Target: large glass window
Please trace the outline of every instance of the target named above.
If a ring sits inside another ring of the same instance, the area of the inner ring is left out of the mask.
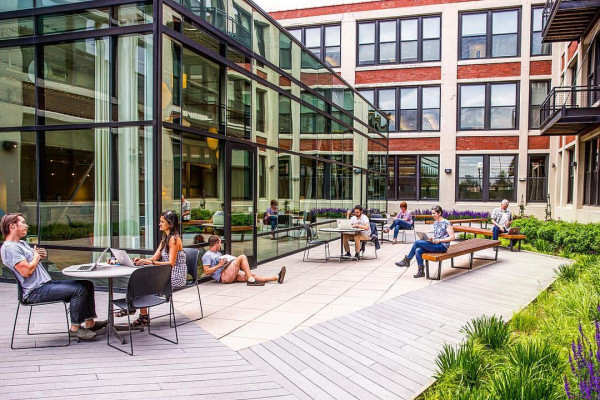
[[[576,165],[574,164],[575,158],[575,153],[573,148],[567,150],[568,160],[568,168],[569,174],[568,172],[567,193],[567,203],[572,205],[573,201],[574,190],[575,174],[575,169]]]
[[[441,18],[437,16],[426,17],[404,18],[396,20],[358,22],[358,65],[388,64],[397,62],[406,63],[434,61],[440,61],[441,31]]]
[[[391,155],[388,158],[388,188],[387,195],[389,200],[435,200],[439,199],[439,155],[433,155],[407,156]]]
[[[6,19],[0,21],[0,40],[12,39],[22,37],[29,37],[34,35],[34,21],[33,17],[22,17],[24,18]]]
[[[39,18],[40,34],[45,35],[79,31],[105,29],[109,27],[109,8],[101,8],[99,9],[92,9],[75,13],[42,15]]]
[[[250,124],[251,120],[251,84],[249,79],[228,67],[227,98],[227,134],[233,136],[249,138],[251,128]]]
[[[461,14],[460,59],[466,59],[489,58],[519,56],[520,18],[520,10],[501,10],[499,11],[491,11],[479,13],[469,13]]]
[[[550,83],[550,81],[530,81],[530,100],[529,123],[529,129],[539,129],[541,121],[540,120],[540,107],[546,98],[548,94]]]
[[[597,206],[600,205],[600,189],[599,191],[600,173],[600,139],[596,137],[586,142],[585,143],[585,155],[584,178],[584,204]]]
[[[292,133],[292,123],[291,102],[291,98],[282,94],[279,94],[279,117],[278,121],[279,125],[279,134],[288,134]]]
[[[280,49],[279,54],[279,68],[286,70],[290,70],[292,67],[292,40],[284,33],[280,31],[279,42]]]
[[[116,74],[114,78],[116,82],[116,96],[118,103],[118,115],[113,115],[113,120],[116,116],[119,121],[136,121],[152,119],[153,93],[152,77],[153,73],[153,35],[125,35],[119,37],[117,43],[117,59]]]
[[[33,46],[0,48],[0,110],[0,127],[17,127],[35,125],[35,93],[34,84],[35,80],[34,69],[34,50]]]
[[[518,93],[518,83],[489,83],[487,84],[463,84],[459,85],[460,94],[459,109],[459,130],[506,129],[516,129],[518,117],[517,97]]]
[[[551,54],[551,43],[542,43],[542,22],[543,6],[538,8],[532,8],[532,25],[531,48],[531,56],[543,55],[547,55]]]
[[[325,62],[332,67],[340,67],[341,63],[341,29],[340,25],[327,25],[325,26],[316,26],[306,27],[290,30],[289,32],[311,51],[316,57]]]
[[[527,202],[545,202],[548,188],[547,169],[547,165],[548,155],[544,154],[536,155],[529,155],[528,181],[527,190]]]
[[[418,87],[404,87],[387,89],[368,89],[359,91],[365,98],[374,104],[389,117],[389,131],[394,132],[398,131],[402,132],[407,131],[440,131],[440,86],[420,86]]]
[[[517,155],[485,155],[483,156],[457,156],[457,200],[468,200],[491,201],[506,199],[511,201],[515,201],[516,195],[516,187]]]
[[[190,50],[184,48],[183,52],[182,97],[182,111],[183,125],[201,128],[206,130],[217,129],[218,125],[219,93],[220,84],[219,65],[208,60],[204,57]]]

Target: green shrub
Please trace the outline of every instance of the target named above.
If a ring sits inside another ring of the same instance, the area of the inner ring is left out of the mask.
[[[520,367],[534,369],[539,369],[543,371],[559,371],[564,365],[560,352],[551,346],[547,341],[538,339],[529,339],[521,342],[517,342],[508,349],[507,356],[508,361],[515,367]]]
[[[575,280],[578,276],[578,267],[574,264],[570,264],[566,263],[558,266],[554,271],[556,274],[558,279],[561,279],[566,281]]]
[[[535,330],[537,322],[537,317],[532,312],[527,309],[524,309],[517,313],[513,314],[513,315],[509,323],[511,329],[518,332],[529,333]]]
[[[212,218],[213,212],[209,210],[197,208],[192,208],[191,211],[191,219],[194,220],[209,220]]]
[[[493,317],[482,316],[482,317],[474,319],[461,329],[461,332],[465,333],[469,340],[475,340],[490,349],[498,349],[507,345],[510,339],[510,327],[505,323],[501,317],[491,316]]]
[[[444,347],[436,359],[437,370],[434,376],[437,379],[441,379],[452,382],[459,385],[472,386],[476,385],[482,378],[489,366],[481,348],[470,340],[460,345],[456,350],[453,346],[448,345],[444,345]]]
[[[553,375],[548,375],[541,371],[536,369],[524,368],[506,368],[499,371],[490,382],[490,391],[492,399],[531,400],[552,400],[561,398],[562,394],[557,386],[557,382],[560,383],[560,379],[558,379]]]
[[[238,214],[232,214],[231,217],[231,225],[234,226],[251,226],[252,216],[249,214],[244,214],[240,213]]]
[[[443,400],[492,400],[489,393],[482,389],[475,387],[459,387],[457,388],[449,388],[440,392],[439,397]]]

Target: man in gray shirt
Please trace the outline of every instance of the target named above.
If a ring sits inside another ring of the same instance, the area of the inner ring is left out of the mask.
[[[5,214],[0,221],[0,229],[5,238],[4,242],[0,250],[2,261],[13,273],[23,289],[23,302],[30,304],[61,300],[70,302],[70,313],[71,321],[70,336],[82,340],[90,340],[96,337],[96,332],[107,325],[107,321],[93,321],[97,316],[95,310],[94,287],[91,281],[76,280],[52,281],[48,273],[40,262],[47,256],[45,249],[36,247],[32,248],[24,241],[20,239],[26,236],[28,231],[28,226],[22,214],[18,213]]]

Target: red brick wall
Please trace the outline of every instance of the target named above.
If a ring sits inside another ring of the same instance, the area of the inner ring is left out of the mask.
[[[519,146],[519,138],[515,136],[507,137],[502,137],[494,136],[490,137],[474,136],[469,137],[458,137],[456,140],[456,151],[475,150],[518,150]]]
[[[430,5],[465,2],[473,0],[381,0],[377,1],[351,4],[328,6],[286,11],[271,12],[270,15],[277,20],[290,19],[321,15],[355,12],[396,8],[409,7]]]
[[[521,66],[520,62],[514,62],[512,63],[480,64],[458,66],[458,79],[488,78],[493,77],[519,77]]]
[[[301,139],[300,141],[300,151],[308,151],[312,150],[327,151],[353,151],[353,139]]]
[[[575,53],[578,47],[578,43],[577,41],[573,41],[569,44],[568,49],[568,55],[567,60],[570,60]]]
[[[566,145],[570,143],[575,141],[577,138],[577,136],[573,135],[569,136],[565,136],[564,139],[565,139],[564,144]]]
[[[356,84],[368,84],[392,82],[403,82],[418,81],[441,80],[441,67],[422,67],[420,68],[388,69],[384,70],[361,71],[355,72]]]
[[[290,150],[292,149],[292,140],[290,139],[279,139],[278,144],[279,149]]]
[[[530,75],[551,75],[552,71],[552,62],[549,60],[545,61],[531,61],[530,64]]]
[[[549,149],[550,145],[550,137],[548,136],[529,136],[528,139],[528,149]]]
[[[423,151],[440,151],[440,138],[414,138],[398,139],[394,138],[389,140],[389,151],[412,151],[416,150]]]

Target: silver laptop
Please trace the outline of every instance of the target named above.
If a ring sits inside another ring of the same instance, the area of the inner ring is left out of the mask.
[[[82,264],[75,270],[80,271],[91,271],[95,269],[98,265],[109,265],[100,262],[109,249],[108,246],[99,256],[94,263]]]
[[[427,234],[423,232],[419,232],[415,231],[415,232],[417,236],[420,240],[424,240],[429,241],[429,238]]]
[[[350,219],[338,219],[337,222],[337,228],[340,229],[351,229],[353,228]]]
[[[125,250],[110,248],[111,251],[113,255],[119,264],[130,267],[135,268],[139,267],[135,265]]]
[[[510,228],[507,233],[509,235],[515,235],[520,233],[520,227],[512,227],[514,228]]]

